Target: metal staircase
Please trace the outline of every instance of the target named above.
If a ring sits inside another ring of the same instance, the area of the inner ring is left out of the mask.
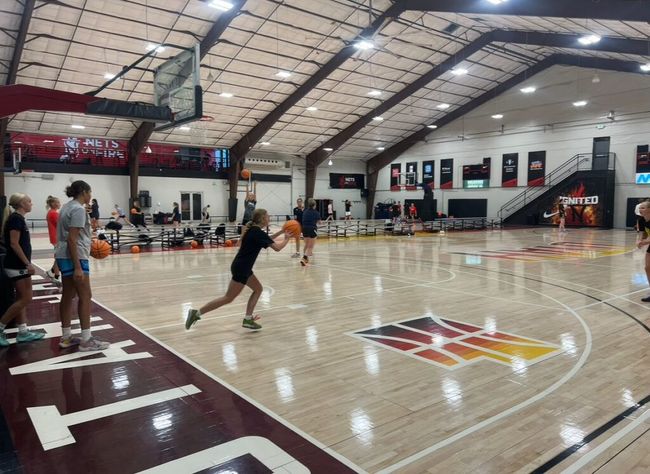
[[[551,172],[545,178],[545,184],[542,186],[530,186],[502,206],[497,214],[499,218],[505,219],[532,202],[554,186],[560,183],[572,175],[579,171],[590,171],[596,169],[603,169],[614,170],[616,153],[608,153],[606,166],[600,168],[594,168],[594,155],[591,153],[584,153],[575,155],[567,161]],[[598,156],[602,163],[603,155]]]

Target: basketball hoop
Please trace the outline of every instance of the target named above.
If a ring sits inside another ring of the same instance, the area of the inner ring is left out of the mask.
[[[190,134],[193,138],[193,144],[207,145],[207,133],[209,124],[214,121],[214,116],[204,115],[201,118],[187,125],[190,127]]]

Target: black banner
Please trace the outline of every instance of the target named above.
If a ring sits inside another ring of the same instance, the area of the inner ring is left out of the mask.
[[[434,184],[435,172],[434,173],[435,165],[435,160],[429,161],[423,161],[423,183],[427,185],[432,189],[434,188]]]
[[[649,145],[638,145],[636,152],[636,184],[650,184],[650,160]]]
[[[613,209],[613,180],[609,180],[605,177],[592,177],[574,180],[558,189],[553,188],[555,192],[542,201],[539,207],[540,211],[539,222],[545,224],[560,224],[560,214],[559,203],[564,207],[566,225],[575,226],[611,227],[611,209]]]
[[[453,189],[453,159],[444,159],[440,161],[440,165],[441,169],[440,174],[440,189]]]
[[[502,187],[516,187],[518,184],[518,153],[510,153],[508,154],[503,154],[502,159]]]
[[[528,186],[544,186],[545,182],[545,169],[546,151],[539,151],[535,152],[529,152],[528,159]]]
[[[401,163],[392,163],[390,170],[391,170],[390,175],[390,191],[400,191],[400,181],[401,167]]]
[[[489,187],[490,171],[490,164],[485,164],[467,165],[463,166],[463,188],[482,188]]]
[[[361,174],[350,174],[330,173],[330,188],[341,189],[363,189],[365,186],[365,175]]]

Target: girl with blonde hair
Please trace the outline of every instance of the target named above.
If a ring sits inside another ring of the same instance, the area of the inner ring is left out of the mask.
[[[287,244],[292,235],[284,231],[280,231],[270,237],[263,229],[268,227],[269,217],[267,210],[259,208],[252,213],[252,219],[246,225],[242,233],[238,252],[231,265],[231,271],[232,277],[225,295],[219,298],[210,301],[198,309],[189,308],[185,325],[186,329],[190,329],[193,324],[200,320],[201,316],[232,302],[241,292],[246,285],[253,291],[248,300],[245,317],[241,327],[257,330],[263,328],[257,321],[260,316],[252,314],[263,289],[262,285],[253,273],[253,267],[261,249],[270,247],[277,252],[281,251]],[[274,242],[274,238],[284,232],[284,239],[279,243]]]
[[[11,345],[4,332],[5,328],[12,320],[16,319],[18,326],[18,333],[16,339],[17,343],[34,341],[42,339],[46,335],[42,332],[33,332],[28,330],[26,308],[32,301],[32,284],[31,275],[35,274],[35,269],[31,262],[32,249],[29,230],[24,216],[32,210],[32,200],[28,195],[21,193],[15,193],[10,197],[9,206],[15,210],[7,216],[3,226],[3,237],[7,252],[4,263],[4,272],[16,289],[16,300],[6,311],[0,319],[0,348]]]

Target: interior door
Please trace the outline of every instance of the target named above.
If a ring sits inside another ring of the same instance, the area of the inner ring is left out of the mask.
[[[593,151],[592,170],[604,170],[608,169],[608,164],[610,149],[610,137],[599,137],[593,139]]]

